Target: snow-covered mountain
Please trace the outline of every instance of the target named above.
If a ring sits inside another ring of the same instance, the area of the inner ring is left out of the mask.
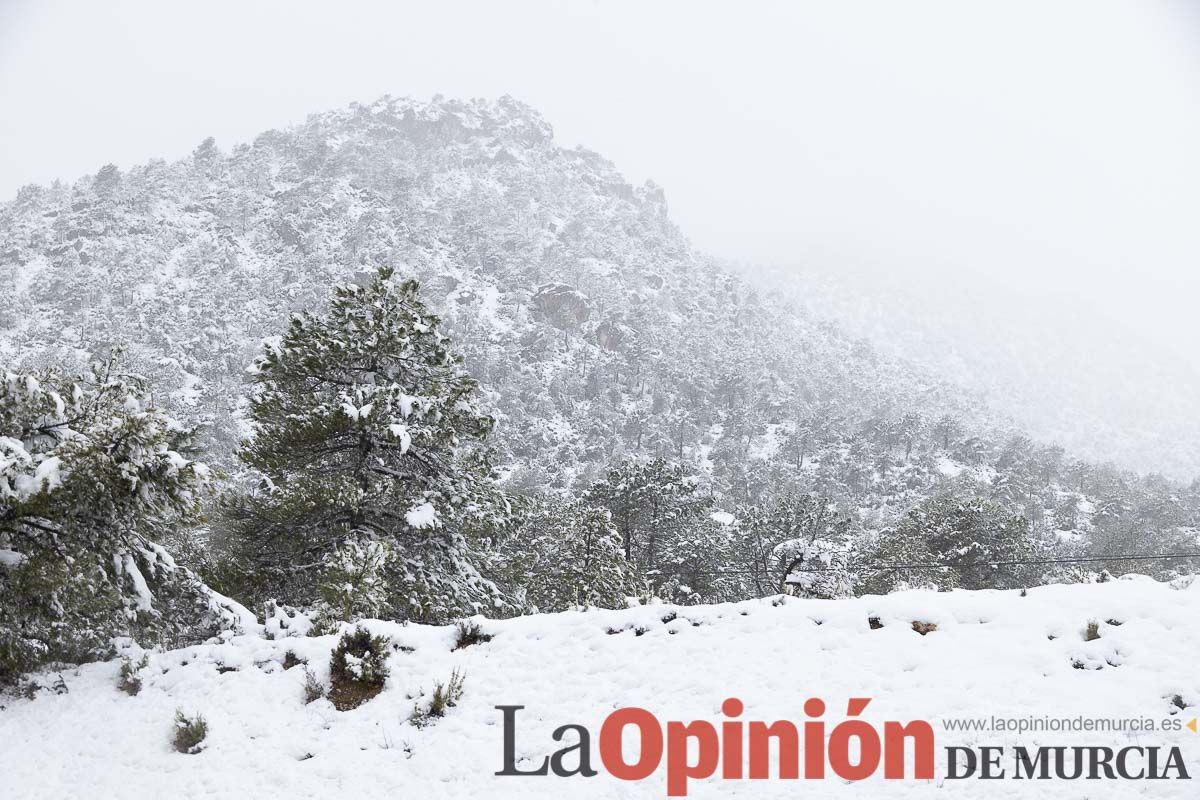
[[[422,296],[443,316],[498,419],[495,437],[512,487],[579,491],[621,458],[663,456],[685,464],[724,506],[753,503],[784,492],[813,492],[834,499],[869,531],[886,527],[920,500],[955,486],[1025,516],[1039,533],[1077,541],[1099,526],[1153,543],[1163,531],[1197,527],[1200,490],[1078,461],[1063,449],[1031,440],[936,370],[887,354],[763,284],[733,276],[693,249],[669,218],[664,192],[652,184],[634,188],[599,154],[556,145],[549,125],[533,110],[515,101],[385,100],[313,116],[297,128],[269,132],[223,153],[210,139],[178,163],[153,161],[123,173],[111,165],[70,185],[29,186],[0,209],[0,360],[14,367],[54,361],[76,366],[121,344],[133,369],[150,376],[157,403],[201,429],[203,456],[229,474],[239,469],[231,453],[244,430],[247,367],[294,310],[321,307],[333,284],[359,279],[383,263],[422,280]]]
[[[558,484],[617,453],[693,452],[726,406],[751,403],[784,418],[786,404],[841,400],[857,412],[916,407],[971,415],[971,399],[904,364],[879,359],[868,346],[724,273],[695,251],[669,219],[663,191],[652,185],[633,187],[600,155],[556,146],[549,126],[531,109],[507,98],[496,103],[389,100],[315,116],[297,129],[269,132],[225,155],[209,140],[181,163],[153,162],[123,174],[110,166],[70,186],[29,187],[0,211],[0,275],[15,288],[0,305],[1,351],[22,362],[53,352],[69,359],[127,341],[138,365],[157,374],[167,403],[186,416],[219,425],[236,409],[245,370],[265,337],[278,333],[290,310],[320,305],[333,285],[386,262],[423,280],[425,298],[449,320],[478,377],[493,391],[514,456],[544,464]]]

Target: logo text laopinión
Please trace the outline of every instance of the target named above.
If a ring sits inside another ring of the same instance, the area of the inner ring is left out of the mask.
[[[849,698],[844,719],[830,726],[823,718],[828,707],[821,698],[810,698],[803,704],[804,722],[743,720],[744,704],[737,698],[727,698],[721,707],[724,720],[660,721],[650,710],[632,706],[612,711],[601,724],[597,744],[598,766],[618,780],[645,781],[665,766],[666,795],[673,797],[687,796],[690,781],[713,778],[728,780],[798,779],[815,780],[833,777],[856,782],[879,774],[886,780],[934,780],[937,745],[933,726],[925,720],[871,722],[861,718],[872,698]],[[1103,779],[1148,780],[1190,778],[1178,748],[1146,746],[1114,747],[1014,747],[1007,763],[1003,747],[946,747],[947,779]],[[517,759],[517,717],[524,705],[497,705],[503,717],[503,768],[494,774],[505,777],[593,777],[598,774],[590,729],[582,724],[559,725],[551,734],[557,749],[538,759]],[[628,747],[629,732],[636,732],[637,745]]]

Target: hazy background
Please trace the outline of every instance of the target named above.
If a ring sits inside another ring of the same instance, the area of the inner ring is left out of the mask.
[[[665,187],[674,217],[698,245],[716,255],[764,271],[890,348],[943,365],[1044,437],[1060,440],[1082,454],[1188,477],[1200,473],[1200,323],[1200,5],[1185,2],[959,3],[437,2],[372,4],[300,2],[106,3],[0,0],[0,197],[11,197],[22,184],[75,178],[111,161],[124,168],[152,157],[179,158],[210,134],[225,148],[318,111],[384,95],[516,96],[542,111],[564,145],[578,143],[607,155],[636,183],[650,177]]]

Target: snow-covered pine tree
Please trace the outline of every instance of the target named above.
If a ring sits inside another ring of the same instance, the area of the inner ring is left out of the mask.
[[[80,662],[110,655],[114,636],[135,636],[148,642],[177,644],[211,636],[219,622],[205,587],[155,543],[168,529],[188,522],[207,477],[207,468],[178,454],[185,433],[166,416],[148,406],[141,379],[116,374],[113,361],[97,366],[88,380],[76,380],[54,373],[0,373],[0,683],[13,680],[22,673],[48,661]]]
[[[366,284],[337,287],[326,315],[298,314],[281,340],[268,344],[256,370],[256,388],[249,407],[255,433],[240,451],[244,461],[263,476],[263,487],[228,503],[233,521],[233,554],[250,573],[252,600],[273,597],[296,606],[315,602],[325,558],[349,540],[389,542],[393,555],[386,566],[389,615],[434,622],[504,606],[500,591],[477,571],[477,540],[508,520],[508,504],[495,486],[485,439],[494,421],[477,406],[477,383],[463,371],[437,319],[419,300],[417,281],[393,281],[393,270],[385,266]]]
[[[940,588],[1000,589],[1021,587],[1037,580],[1038,568],[1021,565],[998,566],[996,562],[1027,561],[1036,554],[1027,519],[1012,514],[993,502],[975,497],[964,498],[948,494],[929,499],[913,508],[896,527],[883,532],[879,537],[872,559],[875,565],[863,583],[867,593],[885,593],[904,587],[923,586]],[[881,565],[936,564],[940,568],[878,569]]]
[[[604,478],[591,486],[584,497],[587,503],[607,509],[621,536],[626,557],[646,569],[653,569],[657,561],[659,547],[685,517],[694,516],[691,508],[704,502],[696,497],[696,483],[685,475],[681,466],[658,458],[645,462],[629,459],[613,465]]]
[[[376,617],[388,607],[390,593],[387,580],[388,568],[393,559],[392,548],[388,540],[350,539],[326,557],[319,590],[325,604],[319,616],[332,623],[343,621],[356,621],[365,617]]]
[[[693,581],[701,563],[718,563],[725,550],[716,548],[729,537],[713,526],[707,515],[712,498],[699,492],[697,480],[686,473],[681,465],[657,458],[644,462],[627,460],[612,467],[604,479],[589,487],[584,502],[608,511],[621,539],[626,556],[657,588]]]
[[[629,597],[645,594],[646,586],[631,562],[625,558],[621,537],[606,510],[552,496],[536,499],[513,534],[499,548],[496,568],[505,575],[526,605],[541,612],[554,612],[576,607],[622,608]]]
[[[718,521],[706,513],[687,518],[686,524],[678,528],[663,551],[655,569],[649,575],[659,597],[670,602],[689,605],[732,601],[754,595],[745,590],[744,576],[736,563],[731,549],[733,531],[731,526]]]
[[[846,558],[854,532],[854,520],[828,498],[813,494],[789,493],[760,504],[738,508],[732,555],[736,564],[750,574],[746,593],[766,596],[778,592],[787,569],[823,570],[799,572],[793,577],[801,581],[794,587],[806,596],[835,597],[848,595],[852,589],[851,578],[846,569]]]

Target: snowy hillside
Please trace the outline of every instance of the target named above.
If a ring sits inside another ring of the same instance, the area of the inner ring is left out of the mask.
[[[32,699],[4,698],[0,719],[5,798],[84,797],[222,797],[605,798],[666,796],[663,767],[644,781],[623,783],[600,770],[598,777],[495,777],[503,762],[502,705],[524,705],[514,724],[518,767],[528,771],[557,748],[550,732],[567,723],[583,724],[595,737],[604,718],[618,706],[642,706],[662,720],[722,720],[721,703],[730,696],[745,702],[744,720],[802,720],[806,698],[826,700],[829,728],[839,723],[848,697],[872,698],[865,720],[929,720],[937,737],[936,783],[946,797],[1191,798],[1196,792],[1190,781],[945,780],[946,746],[1178,746],[1188,770],[1200,773],[1200,736],[1186,728],[1200,706],[1196,620],[1200,612],[1200,583],[1166,585],[1136,578],[1091,585],[1051,586],[1020,592],[912,592],[830,601],[770,598],[733,604],[691,607],[651,606],[480,622],[492,640],[454,651],[455,628],[369,622],[371,630],[391,637],[390,676],[382,693],[355,710],[339,712],[324,698],[305,705],[303,666],[283,667],[290,650],[325,683],[334,636],[268,640],[260,631],[190,648],[150,654],[141,690],[135,697],[118,691],[118,662],[92,664],[39,677],[48,687]],[[946,731],[946,720],[994,717],[1164,719],[1179,730],[1149,733],[967,733]],[[772,780],[696,780],[687,785],[690,797],[865,797],[864,787],[836,779],[799,782]],[[466,675],[464,697],[442,717],[419,729],[406,720],[456,668]],[[176,753],[170,744],[175,711],[205,716],[210,730],[197,755]],[[870,779],[870,797],[928,797],[928,781]]]
[[[154,161],[124,171],[109,165],[68,185],[29,186],[0,208],[0,287],[0,364],[15,371],[59,363],[75,375],[116,346],[125,348],[122,366],[149,379],[149,402],[199,430],[194,453],[237,487],[249,470],[233,454],[248,429],[249,366],[297,309],[323,309],[333,285],[366,277],[382,264],[421,281],[420,297],[441,317],[496,423],[490,442],[512,493],[579,495],[627,460],[662,458],[678,464],[719,509],[746,520],[781,498],[815,494],[849,522],[846,539],[866,545],[927,500],[948,494],[985,500],[1027,520],[1033,540],[1056,555],[1189,552],[1200,524],[1200,486],[1140,477],[1024,435],[946,374],[884,353],[822,317],[819,297],[790,304],[764,282],[737,278],[697,251],[670,218],[664,191],[651,183],[636,188],[598,153],[561,147],[538,112],[510,98],[471,101],[388,99],[312,116],[304,124],[225,149],[209,139],[177,163]],[[189,535],[162,542],[211,582],[215,579]],[[1180,564],[1149,564],[1163,578]],[[1096,566],[1123,573],[1134,565],[1109,563]]]
[[[1042,441],[1053,442],[1090,461],[1111,461],[1140,472],[1156,472],[1185,481],[1200,475],[1200,425],[1193,400],[1200,390],[1200,372],[1165,348],[1147,342],[1132,323],[1092,317],[1087,307],[1073,304],[1069,299],[997,281],[983,292],[978,288],[935,279],[919,282],[888,274],[866,276],[834,259],[802,270],[780,270],[769,276],[762,267],[753,268],[758,280],[771,280],[808,310],[833,318],[848,331],[868,339],[888,356],[909,360],[985,397],[989,406],[1014,418],[1026,432]]]
[[[224,152],[210,139],[179,163],[152,162],[123,172],[110,165],[70,186],[25,187],[13,202],[0,204],[0,283],[13,289],[0,295],[0,361],[20,366],[60,362],[76,367],[122,343],[135,370],[153,377],[162,407],[203,429],[210,459],[225,468],[243,428],[246,368],[294,310],[322,307],[331,287],[388,265],[422,282],[422,298],[445,319],[474,376],[487,388],[499,422],[496,433],[528,483],[563,488],[592,477],[615,455],[667,455],[698,463],[730,408],[740,406],[754,437],[764,439],[764,423],[784,423],[818,402],[836,406],[848,429],[874,414],[955,414],[972,433],[992,428],[976,399],[905,363],[880,359],[867,345],[724,272],[693,248],[669,217],[665,193],[653,183],[635,188],[600,154],[558,146],[550,126],[535,110],[508,97],[493,101],[387,99],[312,116],[302,127],[270,132]],[[749,460],[731,442],[731,461]]]

